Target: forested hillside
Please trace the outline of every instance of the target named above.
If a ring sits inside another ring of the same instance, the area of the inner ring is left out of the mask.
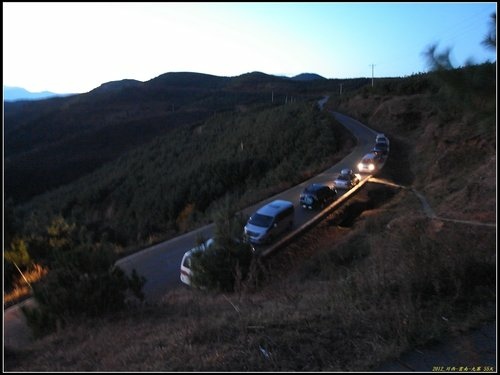
[[[327,88],[337,84],[337,80],[328,80],[300,82],[284,77],[277,77],[256,72],[234,77],[221,77],[195,73],[166,73],[146,82],[127,80],[106,83],[88,93],[33,102],[23,101],[4,104],[5,174],[5,195],[17,203],[25,202],[35,196],[68,183],[95,170],[107,162],[114,160],[125,153],[169,132],[176,127],[202,123],[218,113],[227,112],[242,112],[250,105],[271,103],[277,105],[321,97]],[[354,89],[364,83],[363,79],[350,80],[347,85]]]
[[[246,113],[230,113],[216,115],[203,124],[175,129],[168,134],[69,185],[35,199],[22,207],[22,217],[34,219],[41,230],[50,225],[51,218],[61,215],[69,222],[85,227],[93,233],[97,240],[104,239],[123,247],[146,244],[192,228],[197,224],[209,222],[221,199],[230,199],[238,209],[299,182],[320,171],[332,163],[332,156],[339,150],[353,144],[352,140],[332,118],[319,111],[313,103],[297,104],[283,106],[254,107]],[[28,228],[33,221],[26,221]]]

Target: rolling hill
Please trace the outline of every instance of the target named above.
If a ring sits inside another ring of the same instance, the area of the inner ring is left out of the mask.
[[[169,132],[176,127],[202,123],[217,113],[232,111],[240,112],[253,105],[268,103],[273,99],[275,105],[283,104],[292,97],[296,100],[306,100],[320,96],[329,85],[337,85],[335,80],[297,82],[289,78],[277,77],[255,72],[235,77],[221,77],[191,72],[174,72],[163,74],[146,82],[124,80],[106,83],[87,93],[35,101],[6,102],[4,106],[5,172],[5,194],[16,202],[24,202],[35,196],[68,183],[94,170],[104,164],[135,148]],[[360,87],[364,80],[353,81],[353,86]]]

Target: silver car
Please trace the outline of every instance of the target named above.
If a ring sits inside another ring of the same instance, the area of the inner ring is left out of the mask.
[[[356,185],[360,182],[360,178],[351,170],[353,169],[342,169],[340,173],[334,181],[334,186],[338,189],[350,189]]]
[[[389,148],[389,139],[382,133],[378,133],[375,140],[375,143],[385,143]]]
[[[358,168],[359,172],[366,173],[373,173],[377,172],[382,163],[382,157],[372,152],[365,155],[362,159],[358,165]]]

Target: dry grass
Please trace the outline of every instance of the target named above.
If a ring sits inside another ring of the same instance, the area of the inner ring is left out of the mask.
[[[258,292],[249,287],[231,295],[211,295],[200,291],[182,288],[169,293],[159,305],[145,306],[104,319],[84,322],[75,322],[64,330],[33,343],[24,351],[8,352],[6,356],[7,369],[18,371],[368,371],[382,361],[396,356],[409,348],[438,338],[445,334],[463,329],[489,317],[487,298],[495,298],[495,231],[490,228],[459,230],[450,223],[437,225],[414,210],[414,198],[405,191],[400,191],[393,199],[398,201],[398,207],[391,204],[377,206],[375,216],[368,211],[354,222],[350,229],[339,227],[344,215],[333,214],[322,223],[305,234],[296,242],[267,260],[263,267],[268,271]],[[380,196],[382,187],[369,184],[355,200],[369,206],[370,196]],[[480,271],[471,276],[475,267]]]
[[[20,276],[15,282],[12,291],[4,292],[4,308],[12,305],[21,301],[22,300],[31,296],[31,284],[32,284],[40,280],[48,271],[48,270],[40,265],[36,264],[27,271],[23,273],[24,277]]]

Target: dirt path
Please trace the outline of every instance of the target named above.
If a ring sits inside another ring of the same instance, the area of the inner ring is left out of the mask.
[[[383,184],[388,186],[410,190],[417,196],[420,201],[422,205],[423,210],[427,217],[432,219],[451,222],[469,225],[485,226],[492,227],[496,227],[496,223],[487,223],[475,221],[463,220],[449,218],[445,218],[437,216],[428,202],[424,195],[419,192],[413,188],[411,188],[393,183],[389,181],[372,177],[371,177],[369,181],[370,182]]]

